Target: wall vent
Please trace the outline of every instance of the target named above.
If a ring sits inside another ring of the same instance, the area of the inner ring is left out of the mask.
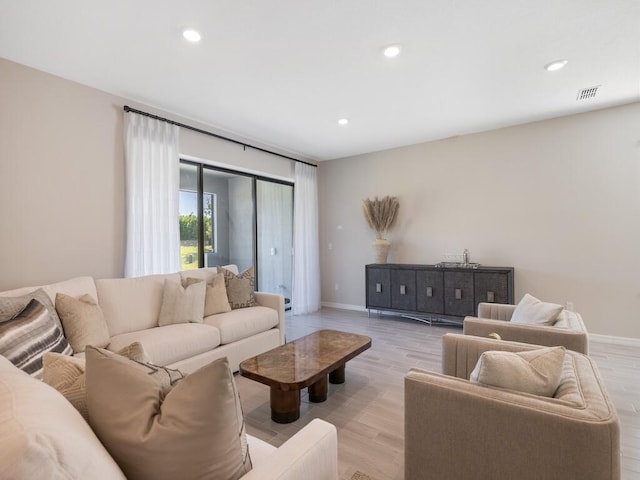
[[[595,97],[600,86],[595,86],[593,87],[585,88],[578,91],[577,97],[576,100],[579,101],[588,99],[593,98]]]

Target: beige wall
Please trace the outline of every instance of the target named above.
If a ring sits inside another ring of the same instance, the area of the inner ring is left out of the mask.
[[[444,253],[459,253],[469,248],[472,261],[487,265],[514,266],[516,302],[527,292],[547,301],[561,303],[572,302],[592,333],[640,338],[640,103],[589,113],[321,163],[319,167],[320,216],[322,275],[322,300],[327,304],[365,306],[364,264],[373,262],[371,243],[374,236],[365,223],[361,208],[362,198],[397,194],[401,205],[397,224],[389,239],[393,242],[389,261],[401,263],[438,263]]]
[[[163,115],[161,111],[26,67],[0,58],[0,226],[0,291],[28,285],[44,284],[81,275],[89,275],[97,278],[123,276],[125,235],[125,212],[123,130],[123,104]],[[293,178],[293,162],[181,129],[181,152],[194,157],[280,178]],[[177,115],[166,114],[172,118],[182,121]]]

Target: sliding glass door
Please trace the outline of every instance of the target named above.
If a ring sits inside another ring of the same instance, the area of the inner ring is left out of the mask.
[[[180,171],[180,220],[182,268],[187,269],[232,264],[236,264],[241,272],[253,265],[256,271],[257,287],[262,291],[278,293],[290,298],[292,268],[293,186],[261,177],[211,167],[181,160]]]

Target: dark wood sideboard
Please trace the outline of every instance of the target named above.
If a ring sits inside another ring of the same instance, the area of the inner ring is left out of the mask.
[[[494,267],[480,266],[476,268],[458,267],[442,267],[434,265],[399,264],[368,264],[366,268],[366,309],[372,310],[397,312],[407,317],[427,322],[445,321],[460,324],[465,316],[477,315],[477,306],[480,302],[503,303],[513,303],[514,291],[514,269],[510,267]]]

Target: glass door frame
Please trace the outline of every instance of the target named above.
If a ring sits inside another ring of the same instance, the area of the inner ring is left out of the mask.
[[[292,194],[295,198],[295,185],[293,181],[288,181],[218,166],[209,165],[201,162],[180,158],[179,163],[197,167],[197,198],[198,240],[198,264],[199,268],[203,268],[205,264],[204,240],[205,230],[203,215],[204,171],[206,169],[251,178],[252,182],[253,212],[253,249],[255,284],[255,289],[259,290],[258,280],[259,276],[258,241],[258,213],[257,182],[258,180],[290,186],[292,187]]]

